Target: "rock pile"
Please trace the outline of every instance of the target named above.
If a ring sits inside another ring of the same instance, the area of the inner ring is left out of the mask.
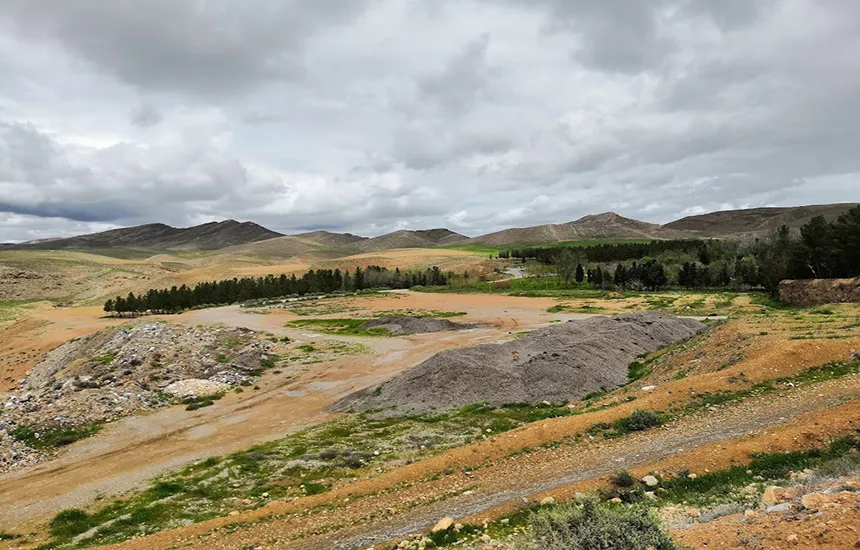
[[[514,403],[565,402],[579,399],[592,392],[614,388],[626,382],[629,365],[638,355],[689,339],[705,327],[698,321],[655,313],[635,313],[616,317],[598,317],[549,326],[529,333],[519,339],[499,344],[486,344],[464,349],[443,351],[382,385],[352,394],[333,405],[333,411],[356,412],[386,408],[393,413],[427,412],[482,402],[494,405]]]
[[[184,326],[155,322],[120,327],[99,332],[84,338],[72,340],[51,351],[32,371],[18,389],[7,397],[0,413],[0,471],[26,464],[33,451],[7,434],[17,427],[70,428],[112,420],[165,406],[173,402],[173,398],[212,394],[228,390],[231,386],[252,384],[273,354],[275,344],[246,329]]]

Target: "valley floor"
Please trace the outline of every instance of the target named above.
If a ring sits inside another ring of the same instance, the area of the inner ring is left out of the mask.
[[[661,309],[678,314],[724,316],[728,319],[693,341],[644,358],[639,378],[613,392],[569,405],[559,417],[528,422],[504,433],[489,432],[468,444],[424,453],[408,463],[387,463],[361,468],[323,493],[236,507],[234,513],[120,543],[121,548],[366,548],[427,530],[445,515],[474,526],[494,522],[549,496],[561,501],[608,485],[608,475],[625,468],[638,478],[650,472],[703,474],[750,462],[752,454],[824,447],[836,437],[857,435],[860,412],[860,376],[855,369],[809,370],[833,362],[847,362],[860,346],[860,307],[851,304],[809,309],[777,309],[757,303],[746,295],[693,293],[629,296],[530,298],[491,294],[428,294],[408,292],[321,301],[319,305],[251,311],[235,307],[201,310],[161,319],[167,323],[237,325],[308,343],[326,340],[360,342],[368,352],[281,373],[265,373],[257,390],[228,395],[211,407],[189,413],[176,407],[111,423],[97,436],[73,444],[48,463],[0,476],[0,525],[6,532],[35,534],[5,544],[28,547],[46,542],[46,520],[62,508],[98,509],[101,499],[140,492],[155,477],[213,455],[233,453],[336,418],[326,410],[337,399],[360,388],[371,387],[443,350],[514,338],[516,333],[587,315]],[[102,318],[95,308],[50,309],[37,306],[14,323],[0,326],[0,338],[6,336],[0,355],[8,390],[49,349],[70,338],[128,321]],[[371,338],[315,333],[311,328],[284,328],[296,319],[354,317],[392,311],[466,313],[456,320],[480,325],[476,329],[392,338]],[[695,548],[729,547],[740,539],[737,516],[701,524],[690,515],[686,525],[673,525],[675,538]],[[668,419],[661,427],[608,437],[606,428],[637,410],[655,411]],[[757,540],[768,541],[768,528],[776,536],[766,548],[782,548],[789,533],[769,526],[778,516],[765,515],[743,524]],[[831,535],[818,537],[818,547],[835,549],[852,535],[831,528]]]

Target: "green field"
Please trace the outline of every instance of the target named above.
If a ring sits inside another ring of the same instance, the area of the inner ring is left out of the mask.
[[[643,243],[651,242],[652,239],[619,239],[607,238],[605,239],[598,239],[554,242],[548,243],[518,243],[506,245],[493,245],[471,244],[449,245],[437,247],[443,249],[463,251],[496,256],[500,252],[514,249],[539,247],[548,248],[579,247],[585,247],[609,244],[620,244]]]

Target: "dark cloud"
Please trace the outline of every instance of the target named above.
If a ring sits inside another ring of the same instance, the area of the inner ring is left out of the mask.
[[[364,10],[367,0],[247,0],[240,2],[228,0],[211,0],[203,2],[164,0],[49,0],[7,0],[0,7],[0,14],[12,19],[18,34],[29,40],[54,39],[71,52],[129,84],[146,89],[190,91],[207,95],[250,90],[267,81],[295,78],[304,72],[303,43],[317,32],[350,21]]]

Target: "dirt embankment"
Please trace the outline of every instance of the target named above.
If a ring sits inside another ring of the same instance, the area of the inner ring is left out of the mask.
[[[629,364],[638,356],[690,338],[704,328],[698,321],[653,313],[636,313],[615,317],[602,317],[570,322],[538,329],[515,340],[498,344],[486,344],[466,349],[443,351],[396,378],[376,387],[356,392],[335,404],[332,410],[350,412],[396,408],[398,413],[439,410],[481,402],[497,405],[512,403],[551,401],[556,402],[575,401],[590,393],[616,388],[627,380]]]

